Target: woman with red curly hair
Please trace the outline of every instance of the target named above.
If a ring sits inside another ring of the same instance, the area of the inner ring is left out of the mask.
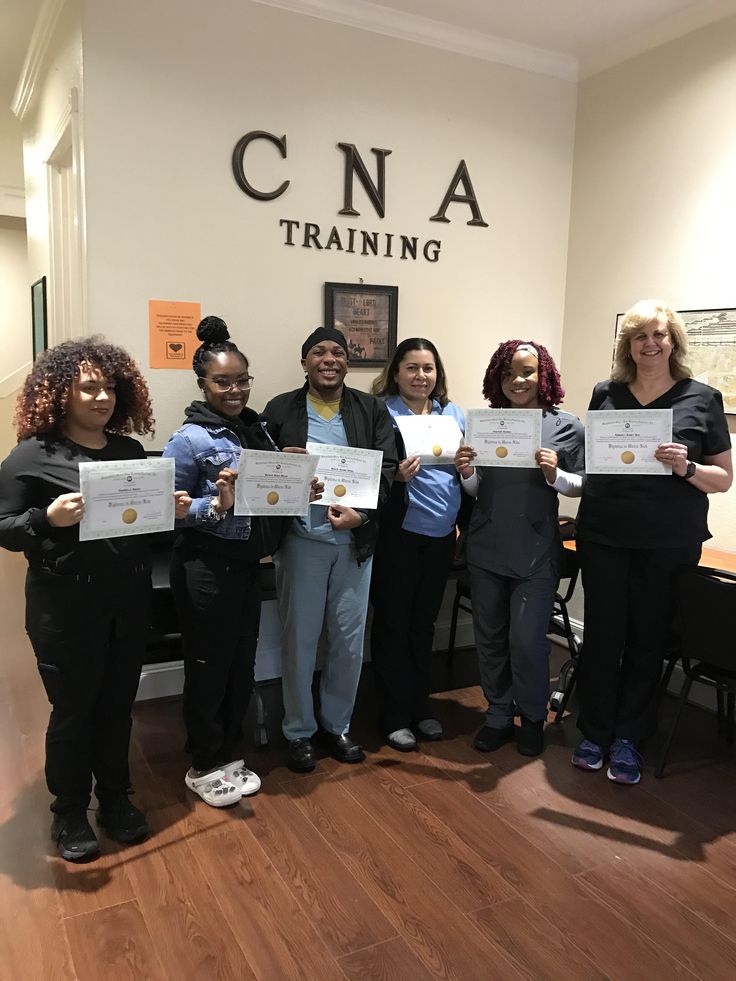
[[[132,704],[136,693],[148,627],[150,599],[150,557],[145,535],[79,542],[79,525],[85,510],[79,488],[79,463],[93,461],[131,460],[145,457],[144,447],[128,433],[151,433],[153,422],[147,386],[136,365],[124,350],[94,338],[63,343],[39,356],[17,399],[16,414],[19,443],[0,467],[0,547],[25,552],[29,565],[26,582],[26,627],[52,709],[46,737],[46,779],[54,800],[52,834],[64,859],[78,861],[95,857],[100,847],[86,816],[94,777],[99,806],[97,820],[114,840],[127,844],[142,840],[150,833],[144,815],[129,802],[128,754]]]
[[[571,476],[584,472],[584,431],[580,420],[557,407],[565,395],[554,360],[541,344],[516,339],[501,344],[492,357],[484,378],[483,394],[493,408],[542,409],[542,447],[536,452],[537,469],[471,466],[477,452],[470,445],[461,446],[454,459],[465,491],[477,497],[468,532],[467,555],[470,574],[474,629],[483,689],[488,702],[486,722],[476,735],[474,745],[480,752],[490,752],[515,738],[514,715],[522,715],[516,743],[521,755],[538,756],[544,749],[543,732],[549,694],[549,647],[546,636],[559,578],[560,539],[558,525],[557,492],[579,494],[582,481]]]

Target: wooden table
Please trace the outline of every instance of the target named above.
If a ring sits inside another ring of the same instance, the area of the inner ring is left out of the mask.
[[[699,565],[716,568],[731,572],[736,574],[736,553],[716,549],[704,546],[702,552]],[[576,546],[574,541],[564,541],[564,547],[574,551]]]

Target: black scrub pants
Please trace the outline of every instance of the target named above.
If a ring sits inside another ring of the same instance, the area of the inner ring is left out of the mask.
[[[417,534],[398,528],[382,528],[373,562],[371,589],[373,616],[371,631],[371,656],[382,727],[387,734],[429,718],[429,697],[431,686],[431,662],[435,621],[440,609],[455,547],[455,532],[440,538]]]
[[[142,567],[132,573],[128,570],[111,577],[96,579],[29,569],[26,581],[26,629],[37,659],[37,666],[52,708],[46,736],[46,777],[49,790],[55,799],[50,808],[56,813],[67,813],[88,808],[94,775],[96,796],[102,801],[127,793],[130,784],[128,757],[131,726],[131,709],[136,695],[150,622],[151,584],[149,568]]]
[[[171,585],[180,621],[185,670],[184,701],[184,717],[193,767],[204,772],[237,759],[236,748],[241,738],[243,720],[253,691],[255,659],[259,632],[261,601],[258,561],[239,562],[212,552],[185,545],[174,550],[171,566]]]
[[[665,652],[672,630],[674,611],[674,574],[680,567],[697,565],[701,552],[701,544],[680,548],[638,549],[619,548],[578,539],[577,545],[584,591],[584,644],[578,673],[577,690],[580,708],[577,725],[586,738],[606,748],[617,738],[629,739],[636,744],[655,733],[657,722],[657,694]]]

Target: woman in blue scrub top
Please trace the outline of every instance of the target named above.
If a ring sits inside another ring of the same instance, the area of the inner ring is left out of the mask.
[[[431,716],[429,705],[431,656],[435,621],[440,609],[456,541],[455,523],[461,500],[461,488],[455,466],[420,466],[419,456],[406,456],[396,417],[427,414],[452,416],[464,432],[464,415],[460,409],[448,400],[445,371],[436,348],[429,340],[415,337],[400,342],[391,361],[373,385],[373,394],[384,397],[394,425],[400,462],[390,496],[379,517],[379,536],[373,564],[371,595],[374,614],[371,632],[371,652],[381,723],[390,746],[403,752],[416,748],[416,733],[426,739],[442,739],[442,724]]]

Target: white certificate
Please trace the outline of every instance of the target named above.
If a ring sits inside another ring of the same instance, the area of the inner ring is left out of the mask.
[[[586,474],[629,474],[672,475],[672,468],[654,459],[654,452],[660,444],[672,442],[672,409],[641,409],[637,410],[611,410],[589,411],[586,417],[585,435],[586,439]]]
[[[89,462],[79,464],[80,488],[84,501],[84,515],[79,526],[79,540],[84,541],[173,530],[175,521],[174,480],[175,468],[173,458],[149,458],[132,460]]]
[[[339,504],[360,509],[375,509],[377,505],[383,455],[381,451],[308,442],[306,447],[309,453],[319,457],[315,475],[326,485],[321,501],[313,502],[319,505]]]
[[[306,454],[282,453],[271,451],[246,449],[240,453],[235,493],[234,514],[251,516],[264,515],[305,516],[308,509],[311,481],[315,474],[317,459]]]
[[[394,416],[404,442],[407,457],[418,455],[422,465],[441,464],[453,464],[456,451],[462,440],[462,431],[453,416],[430,415]]]
[[[473,447],[478,454],[471,465],[525,468],[536,468],[535,455],[541,444],[542,409],[513,409],[509,408],[491,409],[469,409],[466,415],[465,443]]]

